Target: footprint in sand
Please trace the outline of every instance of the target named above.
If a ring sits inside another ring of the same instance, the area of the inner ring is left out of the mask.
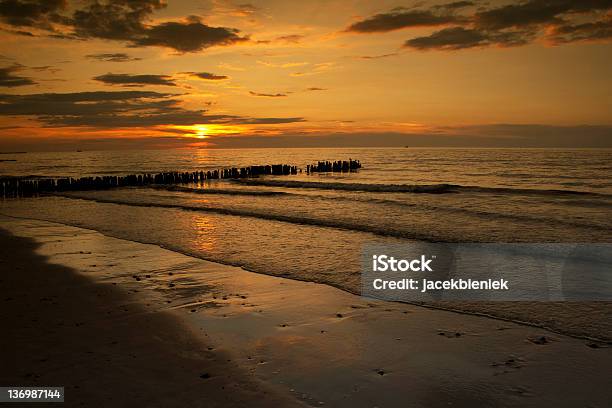
[[[458,338],[463,336],[467,334],[465,332],[453,331],[440,330],[437,334],[440,336],[443,336],[447,338]]]
[[[494,373],[494,375],[499,375],[514,372],[520,369],[526,365],[525,360],[520,357],[511,356],[506,359],[502,361],[498,362],[494,362],[490,365],[499,370]]]
[[[550,337],[542,335],[537,335],[539,336],[532,336],[527,338],[528,341],[534,344],[539,345],[545,345],[549,344],[555,340]]]

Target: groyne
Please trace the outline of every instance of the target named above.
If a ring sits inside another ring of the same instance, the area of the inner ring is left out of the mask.
[[[257,177],[271,175],[281,176],[286,175],[295,175],[303,171],[298,166],[286,164],[275,164],[271,165],[257,165],[239,168],[235,167],[203,171],[179,172],[170,172],[135,174],[120,176],[88,176],[76,178],[72,177],[44,177],[40,176],[18,177],[0,177],[0,193],[2,197],[25,197],[54,192],[109,189],[119,187],[199,183],[207,180],[224,179],[236,179]],[[349,160],[350,161],[322,162],[307,166],[307,173],[328,171],[333,172],[354,171],[362,166],[358,161]]]
[[[350,159],[347,161],[319,161],[315,164],[307,165],[306,170],[307,173],[324,172],[346,172],[355,171],[361,168],[362,166],[359,160],[354,160]]]

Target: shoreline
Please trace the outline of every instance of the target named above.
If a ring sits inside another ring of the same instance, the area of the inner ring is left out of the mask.
[[[147,406],[200,406],[205,407],[246,406],[303,406],[291,397],[269,385],[263,384],[235,364],[223,353],[210,351],[206,344],[170,313],[148,310],[132,300],[116,286],[93,281],[72,268],[48,263],[47,258],[36,253],[40,245],[31,239],[15,236],[0,228],[0,262],[5,272],[0,277],[2,284],[2,306],[1,313],[4,330],[0,342],[3,365],[0,371],[0,383],[4,386],[64,386],[66,406],[133,406],[143,403]]]
[[[435,303],[411,302],[396,301],[395,303],[454,313],[461,315],[482,317],[544,330],[556,334],[581,340],[585,340],[600,344],[612,345],[612,334],[606,336],[596,336],[606,331],[602,328],[591,328],[590,332],[583,333],[578,329],[567,328],[563,329],[546,323],[524,319],[529,313],[512,316],[507,316],[494,310],[488,311],[483,311],[481,306],[487,302],[462,302],[460,306],[456,303],[440,301]],[[104,235],[110,238],[146,245],[150,245],[188,257],[230,267],[239,268],[249,273],[262,274],[266,276],[284,278],[284,276],[253,271],[236,264],[222,262],[207,259],[177,247],[163,245],[150,242],[131,239],[90,228],[78,226],[57,221],[50,221],[43,219],[18,216],[0,213],[0,218],[28,221],[31,220],[60,225],[71,228],[76,228]],[[580,312],[597,313],[600,320],[610,321],[612,311],[610,302],[593,301],[591,302],[568,302],[578,305],[588,305],[587,309]],[[298,276],[293,276],[288,279],[300,282],[322,284],[355,296],[360,297],[361,293],[354,291],[350,288],[333,282],[325,281],[321,282],[302,279]],[[563,306],[563,302],[522,302],[514,301],[509,303],[523,303],[529,308],[535,308],[540,314],[547,311],[553,312],[552,306]],[[599,309],[590,307],[594,305],[603,306]],[[504,302],[495,302],[496,306]],[[567,308],[562,312],[568,312]]]
[[[182,255],[156,246],[107,237],[97,232],[40,221],[21,221],[5,222],[9,230],[36,237],[38,254],[45,255],[49,266],[37,272],[42,278],[70,264],[70,273],[88,282],[88,291],[122,291],[115,306],[117,315],[125,314],[121,307],[140,311],[127,319],[140,324],[161,315],[167,316],[169,326],[148,325],[145,329],[151,337],[168,336],[163,344],[181,355],[214,355],[237,366],[228,368],[226,381],[257,385],[256,390],[273,389],[281,394],[247,394],[248,406],[253,406],[260,395],[273,396],[281,407],[296,404],[361,407],[405,405],[400,389],[406,392],[414,406],[468,406],[486,401],[497,406],[541,406],[545,404],[572,406],[587,401],[594,406],[604,406],[610,396],[601,374],[612,361],[611,348],[592,349],[583,341],[527,326],[481,317],[410,305],[368,300],[328,286],[263,275]],[[28,340],[57,328],[46,324],[53,320],[30,322]],[[570,375],[580,393],[560,401],[557,391]],[[131,362],[129,356],[122,356],[106,343],[100,347],[121,371],[122,364]],[[67,335],[89,327],[90,322],[84,319],[85,324],[56,332],[61,344]],[[96,355],[95,349],[71,357],[73,362],[86,361]],[[77,291],[69,291],[70,302],[90,301]],[[108,321],[98,323],[104,333],[113,333],[118,329]],[[23,299],[24,307],[40,306],[41,299]],[[181,333],[195,342],[174,343],[172,339]],[[185,370],[168,368],[164,375],[172,377]],[[49,297],[47,287],[38,287],[40,297]],[[197,376],[189,379],[198,389],[202,380]],[[44,350],[44,340],[28,346]],[[41,377],[23,377],[34,385]],[[159,356],[150,365],[159,371]],[[98,377],[88,382],[96,385]]]

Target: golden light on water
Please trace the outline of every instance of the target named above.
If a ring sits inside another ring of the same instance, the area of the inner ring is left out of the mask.
[[[234,135],[243,133],[248,129],[243,126],[233,125],[211,124],[196,124],[192,125],[176,125],[171,128],[187,132],[183,135],[200,139],[206,139],[211,136],[222,135]]]

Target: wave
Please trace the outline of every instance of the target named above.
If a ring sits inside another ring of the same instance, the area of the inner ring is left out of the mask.
[[[353,223],[335,219],[325,219],[259,212],[253,211],[224,208],[205,207],[185,205],[156,203],[135,202],[127,200],[94,198],[72,194],[55,194],[65,198],[96,202],[101,203],[123,205],[137,207],[162,208],[175,209],[190,211],[204,212],[243,217],[256,218],[260,219],[298,224],[341,229],[369,233],[377,235],[411,239],[432,242],[461,242],[457,240],[448,240],[434,235],[421,233],[412,231],[403,231],[391,229],[388,227],[380,227]]]
[[[212,188],[194,188],[179,186],[163,186],[148,186],[146,187],[158,190],[163,190],[173,192],[181,192],[197,194],[209,194],[232,195],[257,196],[272,196],[285,195],[289,193],[277,191],[259,191],[237,190],[232,190]]]
[[[454,192],[455,185],[447,184],[415,185],[376,184],[352,183],[322,182],[299,181],[279,180],[254,179],[238,179],[232,181],[245,185],[291,188],[306,188],[330,190],[360,191],[371,192],[395,192],[418,193],[440,194]]]
[[[601,193],[584,191],[553,189],[535,189],[502,187],[466,186],[462,185],[442,183],[438,184],[376,184],[354,183],[320,182],[281,180],[251,179],[240,179],[232,181],[244,185],[274,187],[289,188],[304,188],[330,190],[399,193],[408,193],[441,194],[467,192],[504,194],[535,195],[558,195],[607,197],[612,198],[612,195]]]
[[[94,198],[71,193],[72,194],[57,194],[67,199],[76,199],[101,203],[123,205],[137,207],[163,208],[210,213],[267,220],[320,227],[340,229],[397,238],[430,242],[465,242],[465,240],[438,234],[432,231],[428,232],[400,229],[383,225],[374,225],[362,224],[335,218],[320,218],[296,215],[292,215],[239,209],[212,207],[205,207],[193,205],[143,202],[136,202],[128,200],[114,199]],[[608,227],[575,225],[577,227],[586,227],[592,229],[608,231]],[[469,242],[475,242],[472,238]],[[515,242],[514,239],[507,242]]]
[[[586,221],[581,221],[577,222],[565,219],[552,219],[548,217],[536,216],[524,214],[512,214],[482,210],[474,208],[452,207],[437,205],[433,202],[428,204],[424,203],[407,203],[393,199],[380,197],[348,195],[338,195],[330,196],[314,194],[306,196],[320,200],[374,203],[402,208],[407,207],[413,208],[417,207],[433,211],[438,211],[446,213],[451,213],[464,214],[485,219],[505,219],[511,221],[539,222],[560,224],[580,228],[588,228],[607,231],[609,227]],[[288,192],[277,191],[235,190],[227,190],[215,188],[194,188],[178,186],[147,186],[147,188],[172,192],[180,192],[198,194],[249,196],[274,196],[281,195],[294,197],[301,195]],[[601,206],[609,206],[609,202],[605,202],[582,200],[592,207]]]

